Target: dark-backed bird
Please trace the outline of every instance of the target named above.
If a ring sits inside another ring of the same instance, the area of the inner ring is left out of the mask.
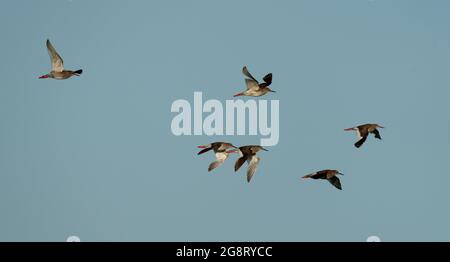
[[[199,146],[197,147],[202,149],[198,154],[198,155],[202,154],[211,150],[213,150],[215,153],[216,160],[209,165],[208,170],[209,172],[216,168],[224,163],[230,153],[237,153],[237,150],[229,150],[227,149],[234,148],[238,148],[236,147],[230,143],[222,142],[216,142],[206,145]]]
[[[255,154],[261,150],[268,151],[268,150],[258,145],[249,145],[247,146],[243,146],[238,149],[240,156],[237,160],[235,164],[235,172],[238,171],[241,166],[247,161],[249,166],[248,165],[247,174],[247,182],[250,182],[255,172],[258,167],[260,161],[260,157]]]
[[[258,97],[264,95],[269,92],[276,92],[272,90],[269,87],[272,82],[272,73],[267,74],[263,79],[264,83],[260,83],[251,75],[246,66],[244,66],[242,70],[243,74],[247,77],[245,80],[247,89],[244,91],[234,95],[234,97],[241,96],[249,96]]]
[[[358,141],[353,145],[358,148],[362,146],[365,141],[370,133],[374,134],[375,138],[382,140],[379,132],[377,128],[384,128],[384,127],[377,124],[364,124],[355,127],[343,129],[346,131],[356,131],[358,139]]]
[[[328,180],[331,184],[340,190],[342,190],[342,187],[339,178],[336,176],[339,175],[343,175],[343,174],[336,170],[332,170],[326,169],[328,170],[322,170],[302,177],[302,178],[307,179],[307,178],[316,179],[324,179]]]
[[[82,69],[81,69],[74,71],[68,70],[64,70],[64,63],[62,58],[61,57],[57,52],[49,40],[47,40],[46,44],[48,52],[50,57],[52,68],[51,72],[47,74],[43,75],[38,78],[42,79],[47,78],[51,78],[60,80],[69,78],[72,76],[78,76],[83,72]]]

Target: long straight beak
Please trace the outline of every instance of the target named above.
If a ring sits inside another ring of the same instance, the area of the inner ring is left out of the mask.
[[[265,151],[270,151],[262,147],[260,148]]]
[[[343,175],[345,174],[338,172],[338,174]]]

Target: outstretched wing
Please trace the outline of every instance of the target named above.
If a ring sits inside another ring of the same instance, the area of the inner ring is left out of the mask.
[[[270,73],[266,75],[263,79],[264,81],[267,85],[268,87],[272,82],[272,73]]]
[[[366,140],[367,138],[367,136],[368,135],[364,136],[353,145],[358,148],[361,147]]]
[[[242,165],[244,164],[247,159],[247,156],[244,155],[240,157],[240,159],[239,157],[235,163],[235,172],[239,170]]]
[[[48,39],[46,43],[46,44],[51,61],[52,67],[52,71],[58,72],[62,72],[64,70],[63,61],[63,60],[52,45],[50,41]]]
[[[251,75],[246,66],[244,66],[242,70],[243,74],[252,80],[258,83],[258,81]]]
[[[209,172],[223,164],[226,159],[227,159],[228,155],[227,153],[216,153],[216,161],[213,162],[209,165],[208,170]]]
[[[251,158],[247,172],[247,182],[250,182],[259,165],[260,159],[261,158],[255,155]]]
[[[329,178],[328,177],[328,181],[334,186],[340,190],[342,190],[341,184],[339,178],[337,176],[333,176]]]
[[[373,132],[375,136],[375,138],[382,140],[380,139],[382,139],[378,130],[376,129],[374,129]]]

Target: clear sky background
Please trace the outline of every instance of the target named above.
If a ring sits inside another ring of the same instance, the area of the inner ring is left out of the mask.
[[[371,0],[319,1],[232,0],[228,1],[91,1],[87,0],[57,1],[2,1],[0,12],[0,241],[64,241],[69,235],[77,235],[84,241],[365,241],[368,236],[377,235],[384,241],[450,241],[450,236],[450,174],[447,167],[450,154],[450,33],[450,1]],[[232,95],[244,89],[243,64],[258,78],[272,71],[274,92],[263,99],[280,99],[280,143],[261,154],[261,164],[250,185],[245,181],[245,170],[233,171],[235,157],[210,174],[206,171],[213,154],[197,155],[197,145],[224,139],[239,145],[259,143],[259,136],[237,137],[173,136],[170,130],[172,102],[177,99],[193,100],[193,91],[202,91],[205,99],[232,100]],[[61,81],[37,78],[49,71],[50,65],[45,43],[48,37],[64,59],[66,69],[84,69],[83,76]],[[357,136],[342,129],[367,122],[379,123],[387,128],[381,130],[382,142],[371,137],[361,149],[353,147]],[[343,192],[324,181],[300,180],[304,174],[327,168],[338,169],[346,175],[341,178]]]

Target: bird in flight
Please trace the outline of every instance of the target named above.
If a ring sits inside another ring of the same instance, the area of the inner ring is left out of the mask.
[[[322,170],[302,177],[302,178],[307,179],[309,178],[314,179],[324,179],[328,180],[331,184],[340,190],[342,190],[342,187],[339,178],[338,179],[337,175],[345,175],[336,170],[332,170],[326,169],[328,170]]]
[[[264,83],[260,83],[251,75],[246,66],[244,66],[242,70],[243,74],[247,77],[245,80],[247,89],[244,91],[234,95],[234,97],[243,96],[249,96],[258,97],[264,95],[269,92],[276,92],[269,88],[272,82],[272,73],[267,74],[263,79]]]
[[[202,154],[211,150],[213,150],[215,153],[216,160],[209,165],[208,170],[209,172],[216,168],[224,163],[230,153],[237,153],[237,150],[229,150],[227,149],[234,148],[238,148],[236,147],[230,143],[222,142],[216,142],[206,145],[199,146],[197,147],[202,149],[198,154],[198,155]]]
[[[358,141],[353,145],[358,148],[362,146],[365,141],[370,133],[374,134],[375,138],[382,140],[379,132],[377,128],[384,128],[384,127],[377,124],[364,124],[355,127],[344,129],[346,131],[356,131],[357,133]]]
[[[249,166],[248,165],[247,174],[247,182],[250,182],[255,172],[258,167],[260,161],[260,157],[256,155],[256,153],[262,150],[267,151],[269,151],[268,150],[258,145],[249,145],[247,146],[243,146],[238,149],[240,156],[235,163],[235,172],[239,170],[242,165],[247,161]]]
[[[47,39],[46,45],[47,47],[51,62],[52,68],[51,72],[47,74],[43,75],[39,77],[40,79],[51,78],[60,80],[69,78],[72,76],[78,76],[83,73],[82,69],[81,69],[74,71],[68,70],[64,70],[64,64],[63,60],[59,54],[57,52],[49,40]]]

